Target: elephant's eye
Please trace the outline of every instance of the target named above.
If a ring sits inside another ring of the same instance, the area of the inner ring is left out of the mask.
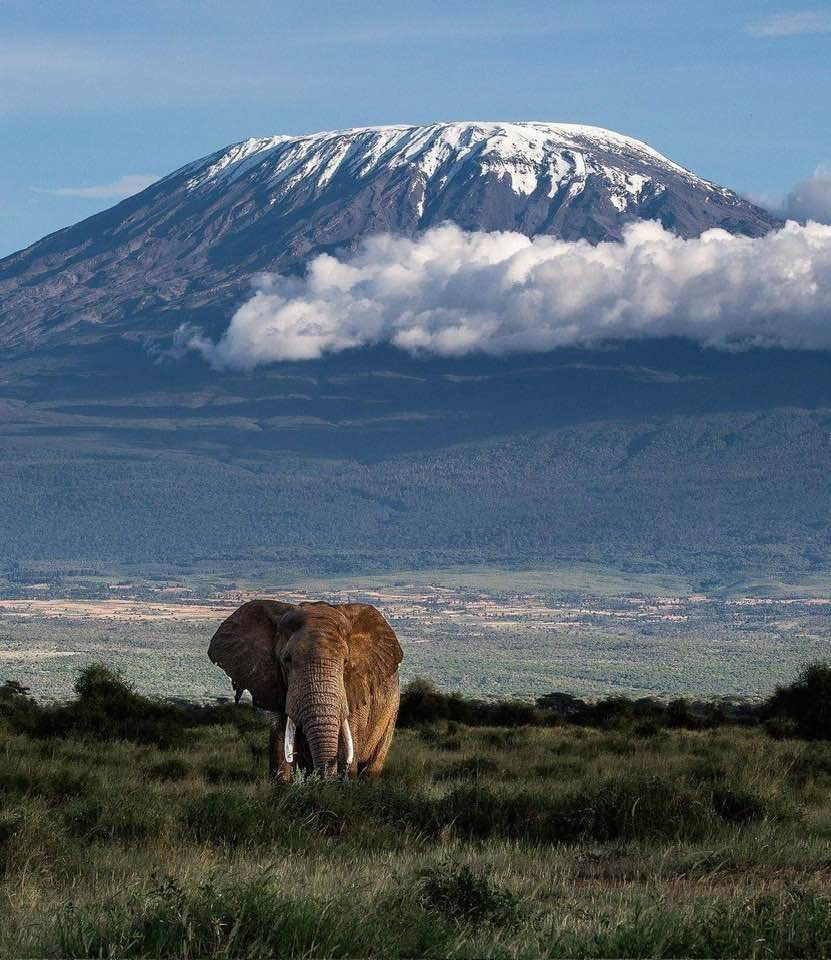
[[[289,652],[285,652],[282,656],[283,663],[287,664],[291,663],[291,658],[292,660],[291,653]]]

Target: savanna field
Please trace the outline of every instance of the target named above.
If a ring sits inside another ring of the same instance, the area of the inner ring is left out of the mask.
[[[422,681],[405,691],[399,730],[386,768],[378,781],[270,783],[267,774],[267,724],[242,705],[187,709],[137,696],[118,677],[97,666],[82,673],[73,702],[41,707],[13,684],[1,688],[0,956],[329,957],[376,956],[821,956],[831,954],[831,743],[815,739],[817,714],[799,714],[807,692],[821,696],[828,675],[820,668],[756,715],[725,717],[721,710],[610,699],[562,718],[554,712],[517,704],[488,706],[438,694]]]

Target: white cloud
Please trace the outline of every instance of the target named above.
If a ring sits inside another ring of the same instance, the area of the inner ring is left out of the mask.
[[[749,25],[747,29],[753,36],[768,37],[776,37],[826,33],[831,32],[831,11],[803,10],[766,17]]]
[[[802,221],[812,219],[824,223],[831,223],[831,167],[819,166],[813,174],[796,185],[785,198],[784,211],[787,216]]]
[[[32,188],[35,192],[57,196],[77,197],[95,199],[122,199],[144,190],[159,179],[159,175],[151,174],[136,173],[125,175],[110,183],[92,186],[78,187],[38,188]]]
[[[322,254],[311,260],[304,278],[267,275],[257,281],[255,294],[237,310],[218,344],[191,328],[180,329],[179,340],[218,367],[249,368],[275,361],[309,359],[363,345],[389,343],[412,353],[428,352],[448,356],[472,353],[541,352],[568,345],[590,345],[617,339],[681,336],[715,347],[780,346],[790,348],[831,348],[831,225],[791,223],[761,238],[740,237],[714,229],[697,238],[684,240],[651,221],[629,225],[621,242],[592,244],[504,232],[466,232],[448,223],[413,239],[382,235],[367,238],[353,256],[340,259]]]

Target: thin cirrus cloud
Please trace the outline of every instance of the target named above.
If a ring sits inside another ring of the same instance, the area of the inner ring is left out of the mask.
[[[80,186],[49,188],[32,188],[34,192],[56,196],[95,199],[123,199],[133,195],[147,188],[158,180],[159,176],[155,174],[134,173],[125,175],[109,183],[89,186]]]
[[[815,10],[804,10],[768,16],[752,23],[747,27],[747,31],[754,36],[765,37],[781,37],[827,33],[831,32],[831,12]]]
[[[473,353],[545,352],[562,346],[589,346],[611,341],[676,336],[726,350],[754,347],[831,348],[831,225],[792,222],[759,238],[741,237],[716,229],[691,239],[682,239],[655,222],[637,222],[626,227],[622,241],[596,244],[508,232],[467,232],[447,223],[412,239],[384,234],[366,238],[354,254],[340,259],[324,253],[312,259],[303,278],[270,274],[259,278],[254,295],[235,312],[225,333],[216,343],[189,326],[179,328],[180,345],[197,351],[216,368],[249,369],[272,362],[310,359],[356,347],[387,343],[414,354],[457,356]]]

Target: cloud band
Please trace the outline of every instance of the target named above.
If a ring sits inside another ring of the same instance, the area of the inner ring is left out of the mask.
[[[254,295],[236,311],[224,336],[215,344],[192,328],[182,328],[179,339],[218,368],[248,369],[275,361],[310,359],[362,345],[388,343],[410,352],[457,356],[475,352],[497,355],[515,352],[544,352],[560,347],[638,338],[680,336],[714,347],[779,346],[789,348],[831,348],[831,225],[791,223],[761,238],[736,237],[722,230],[711,230],[696,238],[683,240],[654,222],[638,222],[627,227],[622,242],[592,244],[507,232],[466,232],[449,223],[411,239],[383,234],[366,239],[354,255],[340,259],[324,254],[312,259],[303,278],[269,275],[259,278]]]

